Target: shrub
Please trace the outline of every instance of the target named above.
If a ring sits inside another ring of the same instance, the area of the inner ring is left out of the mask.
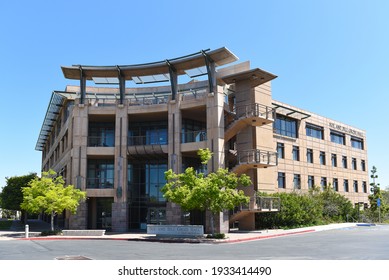
[[[218,239],[223,239],[225,238],[225,234],[223,233],[215,233],[213,234],[209,234],[208,233],[207,238]]]
[[[313,188],[310,192],[305,194],[296,192],[288,193],[280,193],[272,194],[273,197],[280,197],[281,201],[281,208],[279,212],[258,213],[256,216],[256,227],[260,229],[267,228],[293,228],[306,226],[317,225],[334,222],[341,222],[346,221],[348,217],[355,217],[356,213],[351,202],[345,197],[336,192],[329,186],[322,191],[318,188]],[[261,196],[269,196],[269,194],[262,193]]]
[[[60,230],[53,230],[55,231],[50,230],[48,231],[43,231],[41,232],[41,236],[45,236],[58,235],[62,235],[62,231]]]

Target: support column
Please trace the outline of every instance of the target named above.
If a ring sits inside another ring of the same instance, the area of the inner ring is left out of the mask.
[[[80,104],[84,104],[85,100],[86,92],[86,77],[84,76],[82,67],[81,66],[79,67],[80,71]]]
[[[129,217],[128,213],[129,209],[127,201],[127,162],[128,164],[127,155],[127,145],[128,123],[128,110],[126,105],[116,107],[115,132],[115,167],[114,202],[112,205],[112,231],[117,232],[124,232],[128,231],[129,221],[128,222]]]
[[[209,86],[209,92],[212,93],[214,92],[217,86],[216,79],[216,74],[215,63],[208,55],[203,49],[201,52],[203,54],[205,61],[206,68],[207,70]]]
[[[213,154],[211,161],[208,164],[208,172],[216,172],[220,168],[224,168],[225,157],[224,152],[224,95],[221,90],[219,94],[215,87],[216,92],[209,94],[207,98],[207,145]],[[214,216],[215,225],[214,229],[216,233],[224,233],[228,232],[229,217],[227,212],[222,212]],[[211,213],[207,212],[206,215],[206,231],[211,233],[211,227],[210,220]]]
[[[68,145],[73,147],[71,152],[72,158],[71,182],[75,185],[75,187],[83,191],[86,191],[87,185],[86,177],[87,179],[87,157],[88,129],[88,107],[78,103],[78,106],[74,106],[73,111],[73,120],[71,130],[73,137],[69,137],[69,142],[73,141]],[[87,202],[84,202],[79,205],[76,215],[70,215],[69,222],[69,229],[87,229]]]
[[[119,91],[120,95],[119,104],[123,106],[125,94],[125,79],[122,74],[119,66],[117,66],[118,71],[119,87]]]
[[[177,72],[174,66],[167,60],[166,61],[166,62],[169,67],[169,71],[171,87],[172,96],[172,100],[175,100],[177,96],[178,90],[177,88],[178,80]]]
[[[171,169],[176,173],[180,173],[182,166],[182,159],[180,146],[181,144],[181,119],[180,100],[171,100],[168,104],[168,144],[168,153],[169,157],[168,162],[168,168]],[[166,209],[166,216],[168,224],[181,224],[182,211],[180,206],[174,203],[168,202]]]

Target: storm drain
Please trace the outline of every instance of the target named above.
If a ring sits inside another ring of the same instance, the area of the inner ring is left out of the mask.
[[[83,256],[79,255],[77,256],[66,256],[56,257],[55,260],[91,260],[93,259]]]

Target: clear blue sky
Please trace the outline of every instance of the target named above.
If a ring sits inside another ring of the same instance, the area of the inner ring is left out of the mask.
[[[0,92],[1,96],[0,123],[0,187],[5,185],[5,177],[40,171],[41,153],[34,150],[52,90],[64,90],[67,83],[75,83],[63,77],[60,66],[76,64],[107,65],[144,63],[176,57],[209,48],[213,49],[226,46],[243,61],[250,60],[252,67],[258,67],[278,75],[273,84],[273,98],[368,131],[369,171],[374,164],[377,168],[381,187],[389,186],[388,142],[389,68],[389,1],[336,1],[332,0],[314,1],[243,1],[115,1],[86,1],[72,0],[62,1],[0,1]]]

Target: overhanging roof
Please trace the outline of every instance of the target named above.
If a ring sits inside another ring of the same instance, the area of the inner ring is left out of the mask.
[[[49,103],[43,123],[41,129],[37,143],[35,149],[39,151],[43,151],[46,141],[50,134],[59,114],[59,112],[63,104],[66,97],[61,94],[57,92],[53,92]]]
[[[135,77],[161,75],[169,73],[169,67],[173,66],[178,75],[183,75],[188,70],[200,68],[206,65],[205,59],[205,55],[218,66],[220,66],[237,61],[238,59],[233,53],[226,48],[223,47],[215,50],[207,50],[185,56],[152,63],[132,65],[99,66],[78,65],[69,66],[61,66],[65,78],[79,80],[81,75],[81,70],[84,77],[89,80],[96,77],[111,78],[117,78],[119,74],[126,80],[131,80]]]
[[[221,78],[225,83],[230,84],[243,80],[250,80],[251,82],[251,86],[253,86],[254,87],[272,80],[278,77],[275,75],[258,68],[257,68],[249,70],[230,75],[225,76]]]
[[[272,103],[273,106],[274,104],[274,109],[276,110],[276,114],[284,115],[289,117],[301,120],[305,119],[310,117],[311,115],[304,112],[300,111],[296,109],[290,108],[276,103]]]

